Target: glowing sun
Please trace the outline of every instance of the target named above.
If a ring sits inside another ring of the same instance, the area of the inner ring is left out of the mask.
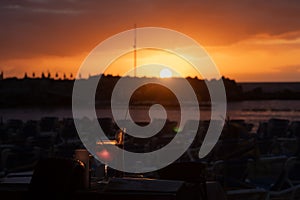
[[[170,70],[166,68],[165,68],[161,70],[160,73],[160,78],[171,78],[172,77],[172,73],[171,70]]]

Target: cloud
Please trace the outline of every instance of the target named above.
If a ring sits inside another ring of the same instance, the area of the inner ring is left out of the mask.
[[[240,55],[244,58],[247,53],[252,53],[259,58],[261,50],[265,60],[286,51],[297,57],[300,43],[300,0],[274,0],[270,1],[252,0],[229,0],[225,1],[209,0],[124,0],[120,1],[88,0],[84,1],[78,0],[2,0],[0,4],[0,64],[15,59],[24,60],[37,58],[45,56],[49,57],[54,56],[72,58],[90,51],[100,42],[114,34],[132,28],[135,22],[139,27],[148,26],[160,26],[180,31],[195,39],[205,47],[218,48],[219,58],[230,59]],[[295,65],[295,62],[286,64]],[[295,50],[297,54],[292,54]]]
[[[2,47],[0,51],[0,58],[13,57],[25,57],[37,55],[71,55],[89,50],[100,41],[111,35],[130,28],[136,23],[140,26],[160,26],[182,31],[194,38],[204,45],[229,45],[249,38],[256,34],[282,35],[289,33],[295,33],[289,37],[298,37],[300,24],[300,2],[296,0],[283,1],[279,0],[269,1],[252,0],[238,1],[231,0],[227,1],[219,1],[175,0],[171,2],[166,0],[155,0],[151,1],[141,0],[103,1],[89,0],[85,1],[71,0],[38,0],[10,1],[6,0],[0,2],[0,23],[1,27],[0,40]]]

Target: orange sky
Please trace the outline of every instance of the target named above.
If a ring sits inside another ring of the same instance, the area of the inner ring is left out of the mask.
[[[49,72],[53,75],[57,72],[61,75],[71,73],[75,74],[86,56],[96,45],[110,36],[132,28],[135,22],[140,27],[153,26],[169,28],[183,33],[193,38],[207,50],[219,68],[222,75],[240,81],[299,81],[300,73],[300,2],[296,0],[285,1],[277,0],[270,1],[250,0],[241,1],[231,0],[226,1],[192,0],[151,0],[98,1],[58,0],[51,1],[45,0],[36,0],[12,1],[6,0],[0,2],[0,68],[4,73],[5,77],[14,76],[22,77],[26,71],[29,75],[33,72],[39,76],[43,72]],[[193,77],[195,73],[191,71],[189,75]]]
[[[177,76],[184,77],[190,76],[191,74],[202,78],[198,71],[194,69],[194,67],[185,60],[173,53],[157,49],[142,49],[137,51],[137,66],[149,65],[141,69],[137,68],[136,73],[137,76],[142,77],[146,76],[149,77],[156,77],[160,76],[160,71],[165,68],[169,67],[177,72],[177,74],[173,74],[173,76]],[[128,73],[130,76],[134,76],[133,66],[134,66],[133,60],[134,56],[134,52],[130,52],[118,58],[111,63],[106,70],[104,74],[109,74],[120,75]],[[158,64],[161,67],[157,67]],[[118,66],[124,66],[121,68]]]

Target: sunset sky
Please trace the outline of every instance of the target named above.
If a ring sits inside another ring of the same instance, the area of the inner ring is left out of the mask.
[[[60,76],[71,73],[75,74],[89,52],[102,41],[115,34],[132,28],[135,23],[140,27],[162,27],[179,31],[194,39],[206,49],[219,68],[221,74],[239,82],[257,81],[300,81],[300,1],[296,0],[229,0],[225,1],[207,0],[118,0],[112,1],[88,0],[84,1],[76,0],[2,0],[0,4],[0,70],[4,72],[5,77],[17,76],[23,78],[25,71],[30,75],[34,72],[38,77],[43,72],[49,72],[53,75],[57,72]],[[194,76],[192,71],[189,76]]]

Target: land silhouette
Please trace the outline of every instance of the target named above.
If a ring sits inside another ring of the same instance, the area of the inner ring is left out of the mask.
[[[72,75],[69,80],[66,76],[62,79],[55,79],[47,75],[40,77],[28,77],[27,75],[22,78],[4,78],[0,79],[0,107],[4,108],[17,107],[71,107],[72,103],[72,93],[74,81],[75,81]],[[230,78],[222,77],[226,92],[227,100],[230,101],[257,100],[271,100],[275,99],[282,100],[300,100],[300,83],[238,83]],[[167,106],[177,106],[178,102],[174,94],[169,89],[157,84],[147,84],[137,89],[133,94],[130,101],[130,105],[146,105],[156,103],[161,103]],[[96,107],[109,106],[113,89],[121,76],[102,75],[98,85],[95,99],[96,101]],[[210,96],[205,81],[196,77],[195,78],[187,77],[186,79],[194,90],[199,102],[204,104],[210,101]],[[176,87],[181,87],[183,78],[171,78]],[[158,78],[136,77],[126,77],[134,82],[143,79],[156,79]],[[100,77],[98,76],[91,76],[86,79],[80,79],[78,81],[87,82]],[[222,80],[210,80],[207,82],[218,81]]]

